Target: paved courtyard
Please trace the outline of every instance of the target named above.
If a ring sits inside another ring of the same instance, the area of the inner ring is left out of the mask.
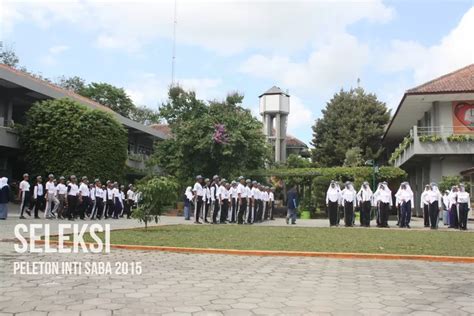
[[[474,315],[474,265],[412,261],[345,260],[314,258],[240,256],[134,251],[112,249],[110,254],[17,254],[11,242],[0,242],[0,315],[194,315],[380,315],[384,314],[451,315]],[[22,275],[13,273],[14,262],[31,262],[110,262],[113,267],[116,262],[142,262],[142,275]],[[9,220],[0,222],[0,239],[13,238],[13,226],[21,221],[13,216]],[[136,220],[109,221],[113,228],[120,228],[140,226]],[[172,224],[185,222],[181,218],[163,217],[161,224]],[[301,225],[326,226],[324,221],[300,221]],[[56,223],[48,220],[27,220],[22,222]],[[266,225],[282,225],[283,221],[279,220]]]

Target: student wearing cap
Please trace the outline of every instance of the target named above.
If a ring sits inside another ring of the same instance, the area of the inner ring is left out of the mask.
[[[118,219],[120,214],[122,213],[123,207],[123,203],[122,194],[120,190],[119,184],[115,181],[113,185],[112,193],[114,204],[114,211],[112,217],[114,219]]]
[[[104,216],[106,219],[113,216],[114,212],[114,204],[113,189],[113,184],[109,179],[106,183],[105,195],[106,201],[105,200],[106,205],[105,209]]]
[[[104,191],[102,187],[101,183],[99,179],[95,179],[94,184],[94,186],[91,191],[91,198],[95,200],[94,201],[93,208],[91,214],[91,219],[101,219],[104,209]]]
[[[464,184],[460,184],[459,187],[459,191],[457,194],[457,198],[459,214],[459,228],[462,230],[467,230],[467,225],[469,209],[470,197],[469,193],[465,190],[465,188]]]
[[[200,213],[202,209],[204,192],[202,184],[203,184],[203,177],[199,175],[196,177],[196,181],[193,188],[193,192],[194,196],[195,204],[194,216],[196,225],[197,224],[202,224],[199,220]]]
[[[449,190],[445,190],[442,200],[443,204],[443,224],[446,226],[450,225],[449,224],[449,196],[450,192]]]
[[[274,194],[274,190],[276,190],[272,187],[269,192],[269,203],[270,207],[269,214],[269,218],[270,220],[274,220],[273,216],[274,208],[275,199]]]
[[[269,202],[269,188],[265,186],[264,188],[263,186],[263,200],[264,204],[263,207],[263,211],[261,220],[263,221],[267,219],[268,218]]]
[[[220,179],[218,175],[214,175],[210,190],[211,190],[211,194],[212,208],[211,206],[212,212],[212,223],[215,224],[219,216],[220,208],[220,204],[218,194],[219,196],[219,188],[220,186],[219,181]]]
[[[64,213],[65,207],[67,203],[67,187],[64,183],[65,179],[62,175],[59,179],[59,182],[56,187],[56,194],[58,201],[57,215],[58,219],[64,219]]]
[[[42,178],[41,176],[37,176],[36,180],[36,184],[34,185],[33,198],[34,202],[35,200],[34,215],[35,219],[39,219],[38,211],[40,210],[44,213],[45,201],[45,191],[44,187],[42,183]]]
[[[56,195],[57,195],[57,191],[56,186],[54,182],[54,177],[53,173],[48,175],[48,180],[45,186],[46,188],[46,207],[45,218],[49,218],[48,219],[57,217],[56,216],[57,210],[59,206],[59,201]]]
[[[77,180],[76,176],[72,175],[70,178],[70,183],[68,184],[67,193],[68,214],[69,220],[74,220],[77,215],[77,206],[78,202],[79,188],[77,184]]]
[[[244,222],[244,215],[247,208],[247,190],[245,186],[245,181],[244,177],[240,176],[238,179],[239,181],[239,185],[238,183],[236,191],[237,193],[239,209],[237,219],[238,224],[243,224]]]
[[[84,220],[86,211],[90,203],[90,192],[87,177],[83,176],[81,181],[79,185],[78,201],[79,203],[78,210],[78,214],[81,220]]]
[[[203,216],[202,216],[205,223],[209,223],[208,219],[209,211],[213,202],[211,198],[211,183],[209,178],[204,179],[204,185],[203,190],[204,188],[203,205]]]
[[[24,173],[26,174],[23,174],[23,179],[20,183],[19,188],[19,193],[18,200],[20,200],[20,219],[25,219],[24,214],[25,211],[28,216],[31,216],[32,203],[30,202],[32,201],[30,189],[29,177],[28,173]]]
[[[257,183],[256,181],[252,181],[249,179],[247,179],[247,191],[248,205],[247,220],[247,224],[253,224],[253,220],[255,219],[255,214],[257,206],[256,200],[256,194],[255,194]]]
[[[226,186],[226,180],[222,179],[220,183],[218,194],[220,207],[221,211],[220,212],[220,218],[219,220],[220,224],[226,224],[228,208],[229,204],[229,194],[228,190]],[[214,217],[213,219],[213,223],[215,223]]]
[[[130,184],[128,189],[126,193],[126,199],[127,215],[127,219],[129,219],[133,210],[135,195],[134,188],[132,184]]]
[[[125,187],[124,185],[120,185],[120,190],[119,190],[121,195],[122,203],[122,210],[120,214],[121,219],[124,215],[124,213],[128,215],[127,217],[128,219],[130,218],[130,214],[128,212],[127,205],[127,201]]]
[[[231,224],[236,222],[236,217],[237,209],[236,211],[237,198],[238,198],[236,190],[236,181],[232,181],[229,188],[229,195],[230,203],[229,207],[230,211],[229,212],[228,220]]]
[[[290,220],[292,225],[296,224],[296,211],[298,207],[298,197],[297,188],[295,184],[287,193],[287,209],[288,207],[286,219],[286,224],[290,224]]]
[[[89,204],[86,210],[86,216],[90,218],[92,214],[94,205],[95,203],[95,195],[93,195],[94,184],[89,182],[88,184],[89,190]]]

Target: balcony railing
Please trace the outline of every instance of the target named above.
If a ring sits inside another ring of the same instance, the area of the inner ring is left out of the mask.
[[[398,167],[402,165],[415,155],[428,155],[461,154],[474,154],[474,131],[460,132],[461,128],[456,126],[444,126],[422,127],[414,126],[409,133],[394,151],[389,162]]]

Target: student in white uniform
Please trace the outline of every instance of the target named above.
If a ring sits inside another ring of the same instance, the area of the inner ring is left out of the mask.
[[[244,218],[245,212],[247,208],[247,190],[245,184],[246,182],[244,177],[242,176],[238,177],[239,183],[237,186],[237,192],[239,209],[237,219],[239,225],[244,224]]]
[[[449,197],[450,191],[446,189],[442,199],[443,205],[443,223],[445,226],[449,226]]]
[[[28,216],[31,216],[31,201],[32,199],[30,190],[29,175],[30,174],[26,173],[24,174],[23,175],[23,179],[20,183],[19,188],[19,194],[18,198],[20,201],[20,219],[25,219],[24,214],[25,211]]]
[[[459,191],[457,195],[458,208],[459,212],[459,226],[460,230],[467,230],[468,215],[470,207],[469,208],[470,201],[470,197],[469,193],[465,190],[465,188],[464,184],[460,184],[459,187]]]
[[[83,176],[81,182],[79,186],[79,200],[78,213],[81,220],[85,220],[85,217],[86,211],[90,203],[90,193],[87,176]]]
[[[251,181],[253,182],[248,183],[247,190],[248,188],[248,192],[249,206],[247,216],[247,224],[253,224],[255,217],[256,214],[258,210],[258,197],[259,199],[258,193],[257,182],[255,181]]]
[[[429,203],[429,211],[430,225],[430,229],[437,229],[438,227],[439,213],[439,202],[441,198],[441,193],[440,195],[439,190],[436,185],[434,183],[430,185],[430,189],[427,193],[427,199]]]
[[[352,188],[351,189],[351,184],[350,182],[346,182],[345,187],[342,191],[341,194],[342,202],[344,206],[344,216],[345,226],[347,227],[351,227],[353,226],[354,214],[354,210],[356,203],[356,195]]]
[[[455,228],[455,229],[459,228],[459,221],[458,214],[457,201],[458,187],[456,186],[452,186],[450,194],[448,195],[449,203],[449,228]]]
[[[220,216],[219,223],[222,224],[226,224],[226,220],[228,215],[229,199],[229,192],[227,188],[227,184],[226,179],[222,179],[220,182],[220,187],[219,185],[218,193],[220,208]]]
[[[127,218],[129,219],[133,211],[134,205],[135,195],[134,188],[132,184],[130,184],[128,189],[126,193],[126,197],[127,213]]]
[[[220,179],[218,175],[213,175],[213,180],[211,186],[211,195],[212,207],[211,205],[212,211],[212,223],[215,224],[217,223],[217,219],[219,218],[220,210],[220,205],[219,201],[218,194],[220,183]]]
[[[424,227],[430,227],[429,205],[428,194],[428,193],[431,189],[429,184],[427,184],[426,186],[425,184],[425,189],[422,193],[420,197],[420,207],[423,211],[424,225]]]
[[[113,186],[112,193],[114,204],[114,210],[112,218],[114,219],[118,219],[120,214],[122,213],[123,207],[123,203],[122,194],[120,191],[119,184],[116,182],[114,182]]]
[[[67,192],[68,216],[69,220],[74,220],[77,215],[78,198],[79,192],[79,188],[77,184],[77,179],[75,175],[70,176],[70,182],[68,185]]]
[[[378,190],[374,194],[375,201],[378,205],[380,213],[380,227],[388,228],[389,227],[388,223],[389,213],[393,203],[392,199],[392,195],[391,191],[385,181],[379,185]]]
[[[91,219],[101,219],[104,211],[104,190],[102,189],[102,185],[99,179],[95,179],[94,187],[91,191],[91,198],[94,199],[94,203],[93,208],[91,215]]]
[[[42,182],[42,178],[41,176],[37,176],[36,181],[36,183],[34,187],[33,196],[34,202],[35,200],[34,215],[35,219],[40,219],[38,211],[40,211],[44,212],[45,204],[45,191],[44,186]]]
[[[64,183],[65,179],[62,175],[59,179],[59,183],[57,184],[56,189],[57,198],[59,202],[58,204],[57,213],[58,219],[64,219],[65,213],[65,208],[67,204],[67,187]]]
[[[113,194],[113,184],[109,179],[106,183],[106,189],[104,190],[105,196],[105,201],[106,205],[104,215],[105,218],[113,217],[114,211],[114,203],[115,205]]]
[[[326,196],[326,204],[328,211],[328,215],[330,226],[331,227],[335,226],[339,226],[339,225],[338,207],[341,200],[341,193],[334,180],[332,180],[327,191]]]
[[[203,190],[204,188],[203,205],[203,216],[202,216],[205,223],[209,223],[208,219],[209,211],[213,202],[211,198],[211,183],[209,178],[204,179],[204,185]]]
[[[357,195],[357,198],[359,202],[360,208],[360,225],[363,227],[370,227],[371,214],[371,210],[373,198],[373,193],[370,187],[368,182],[364,182],[361,187]]]
[[[59,201],[56,195],[57,191],[56,186],[54,182],[54,175],[49,173],[48,177],[48,181],[47,181],[45,186],[46,192],[46,201],[45,218],[49,219],[56,218],[56,213],[59,206]]]
[[[275,199],[274,192],[275,189],[273,187],[270,189],[269,196],[269,203],[270,207],[269,212],[269,218],[270,220],[274,220],[273,216],[274,208]]]
[[[203,178],[200,174],[196,177],[196,181],[193,188],[194,199],[195,207],[194,213],[195,223],[198,224],[202,224],[199,220],[200,213],[202,209],[203,203],[204,190],[202,185],[203,183]]]
[[[411,208],[412,203],[413,199],[413,194],[407,182],[403,182],[400,187],[396,194],[396,202],[399,207],[400,211],[399,218],[399,228],[410,228]]]
[[[231,181],[231,183],[229,189],[230,204],[229,209],[228,221],[231,223],[235,223],[236,221],[237,209],[236,211],[237,197],[237,191],[236,189],[237,185],[236,181]]]
[[[263,212],[261,220],[262,221],[266,220],[268,218],[269,208],[269,187],[264,186],[263,198],[263,202],[264,204],[263,208]]]

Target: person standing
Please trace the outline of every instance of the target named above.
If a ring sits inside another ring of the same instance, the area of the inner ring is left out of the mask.
[[[449,228],[455,228],[455,229],[459,228],[458,207],[457,195],[458,193],[458,187],[456,186],[452,186],[451,192],[448,196],[449,202]]]
[[[204,181],[204,185],[203,190],[204,188],[203,205],[203,219],[205,223],[209,223],[208,219],[209,211],[211,208],[212,199],[211,198],[211,185],[210,180],[211,179],[207,178]]]
[[[354,208],[356,203],[356,195],[354,191],[352,190],[350,182],[346,182],[345,187],[342,191],[341,194],[342,199],[342,203],[344,206],[344,216],[345,226],[348,227],[353,227],[354,212]]]
[[[102,189],[102,185],[99,179],[95,179],[95,182],[94,187],[91,193],[91,194],[95,199],[95,201],[93,209],[91,215],[91,219],[95,219],[96,218],[100,220],[101,219],[104,212],[104,190]]]
[[[467,230],[467,225],[469,209],[470,197],[469,193],[465,190],[465,188],[464,184],[460,184],[459,187],[459,191],[457,195],[457,199],[459,212],[459,228],[462,230]]]
[[[260,219],[262,222],[266,219],[268,215],[269,203],[269,188],[265,186],[263,188],[263,208],[262,215]]]
[[[113,216],[114,212],[114,205],[113,188],[113,184],[109,179],[106,183],[106,188],[105,192],[106,198],[106,210],[104,215],[106,219]]]
[[[0,179],[0,220],[6,220],[8,215],[8,203],[10,199],[10,191],[8,183],[8,178],[4,177],[3,177],[1,178]]]
[[[336,181],[332,180],[327,191],[326,196],[326,206],[328,211],[328,215],[330,226],[330,227],[337,226],[339,225],[338,210],[339,203],[341,199],[340,192],[336,185]]]
[[[85,214],[88,207],[90,203],[90,193],[87,176],[83,176],[79,186],[79,197],[78,199],[79,203],[78,210],[79,216],[81,220],[85,220]]]
[[[56,217],[58,206],[59,208],[59,201],[56,195],[57,195],[57,190],[56,186],[54,182],[54,177],[53,173],[48,175],[48,180],[45,186],[46,188],[46,205],[45,218],[51,219]]]
[[[449,226],[449,197],[450,191],[446,189],[442,199],[443,205],[443,223],[445,226]]]
[[[220,188],[219,181],[220,179],[218,175],[214,175],[213,178],[213,182],[212,182],[210,191],[211,191],[212,214],[212,224],[216,224],[217,223],[217,219],[219,216],[220,211],[219,192],[219,186]]]
[[[184,196],[184,219],[186,220],[190,220],[190,214],[191,202],[193,201],[193,197],[192,190],[191,186],[188,186],[185,191]]]
[[[135,195],[134,188],[132,184],[130,184],[128,189],[126,193],[127,215],[127,219],[130,219],[131,215],[133,211],[134,205]]]
[[[62,176],[60,176],[59,181],[59,182],[56,187],[56,192],[58,201],[57,216],[58,219],[64,219],[64,213],[65,207],[67,203],[67,187],[64,183],[66,179]]]
[[[244,217],[245,211],[247,208],[247,191],[245,185],[245,180],[243,176],[238,177],[239,183],[237,186],[237,191],[239,210],[237,220],[240,225],[244,223]]]
[[[269,218],[270,220],[274,220],[273,216],[275,200],[274,191],[275,190],[273,187],[270,189],[269,196],[269,203],[270,207],[269,214]]]
[[[292,225],[296,224],[296,211],[298,207],[298,197],[297,188],[295,184],[288,192],[287,195],[287,208],[288,208],[286,220],[286,224],[290,224],[290,220]]]
[[[424,227],[430,227],[429,205],[429,203],[428,194],[431,189],[429,184],[427,184],[426,186],[425,184],[425,189],[421,195],[420,200],[420,208],[422,208],[423,212],[424,223]]]
[[[370,215],[371,210],[373,197],[373,193],[370,187],[368,182],[364,182],[361,187],[357,195],[357,198],[359,202],[360,206],[360,225],[363,227],[370,227],[371,213]]]
[[[219,191],[218,198],[219,196],[220,210],[221,208],[219,223],[222,224],[226,224],[228,208],[229,204],[229,193],[227,188],[226,185],[227,184],[225,179],[222,179],[220,183]]]
[[[253,224],[255,219],[255,213],[256,213],[258,209],[258,205],[257,182],[255,181],[251,181],[253,182],[249,182],[249,184],[247,188],[249,190],[247,191],[249,202],[249,207],[247,215],[247,224]]]
[[[67,193],[67,194],[68,216],[69,220],[74,220],[77,215],[77,206],[78,202],[79,188],[77,184],[77,179],[75,175],[70,176],[70,183],[68,184]]]
[[[202,224],[199,220],[200,213],[203,205],[203,200],[204,192],[202,184],[203,184],[203,178],[200,174],[196,177],[196,181],[193,188],[194,197],[195,205],[194,215],[195,223],[198,224]]]
[[[39,219],[38,211],[40,211],[44,212],[45,202],[45,191],[44,187],[42,183],[42,178],[41,176],[37,176],[36,181],[37,181],[34,187],[33,196],[34,202],[35,200],[34,215],[35,219]]]
[[[234,223],[236,222],[237,212],[237,208],[236,208],[238,196],[237,195],[237,191],[236,186],[237,188],[237,182],[232,180],[231,185],[229,190],[230,202],[231,200],[230,205],[231,210],[230,212],[229,221],[230,223]]]
[[[380,211],[380,227],[389,228],[388,221],[390,209],[391,208],[393,203],[392,199],[392,195],[385,181],[379,187],[379,188],[374,195]]]
[[[405,228],[410,228],[409,221],[410,223],[411,203],[412,199],[412,195],[410,191],[407,186],[407,182],[403,182],[405,183],[402,183],[396,195],[397,201],[398,205],[399,203],[400,212],[399,227],[402,228],[407,227]]]
[[[20,219],[25,219],[24,214],[25,211],[28,216],[31,216],[32,202],[31,204],[32,199],[30,190],[29,175],[30,174],[27,173],[23,174],[23,179],[20,183],[19,188],[19,195],[18,199],[20,200]]]
[[[431,224],[430,228],[433,229],[437,229],[438,227],[439,213],[439,206],[440,194],[436,187],[433,183],[430,187],[430,189],[427,194],[427,199],[429,203],[429,212],[430,224]]]

